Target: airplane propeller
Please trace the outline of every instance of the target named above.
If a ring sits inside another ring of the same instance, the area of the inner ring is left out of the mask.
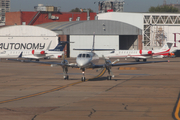
[[[111,77],[114,77],[113,72],[111,70],[111,65],[113,64],[110,60],[106,60],[106,57],[105,59],[104,54],[102,57],[105,61],[104,67],[108,70],[109,77],[108,75],[107,78],[109,80],[111,80]]]
[[[61,63],[62,64],[63,72],[63,78],[68,80],[69,78],[68,73],[67,75],[68,70],[68,66],[66,65],[68,65],[68,61],[64,59],[66,58],[65,57],[63,53],[62,55],[63,59]]]

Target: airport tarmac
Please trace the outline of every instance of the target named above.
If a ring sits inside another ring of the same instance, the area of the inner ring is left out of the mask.
[[[126,66],[117,67],[113,67],[112,70],[115,76],[112,80],[106,80],[107,72],[101,78],[96,78],[100,73],[100,71],[96,72],[96,69],[92,70],[86,70],[86,78],[91,80],[85,82],[81,82],[82,75],[80,70],[75,68],[69,68],[69,80],[63,80],[62,67],[51,67],[47,65],[32,63],[24,63],[11,61],[1,60],[0,65],[0,120],[87,120],[91,119],[96,120],[149,120],[175,120],[172,116],[180,91],[180,58],[166,58],[164,59],[148,59],[148,61],[163,60],[169,59],[171,62],[156,63]],[[134,62],[133,58],[126,61],[121,59],[121,62]],[[75,62],[75,59],[70,58],[66,59],[71,62]],[[104,60],[100,60],[100,64],[104,62]]]

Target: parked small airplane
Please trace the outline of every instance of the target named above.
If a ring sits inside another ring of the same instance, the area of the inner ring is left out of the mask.
[[[40,61],[38,60],[43,58],[45,59],[46,58],[56,57],[55,58],[61,57],[64,52],[63,50],[65,46],[68,42],[64,42],[62,41],[53,49],[49,49],[52,41],[51,41],[48,46],[46,50],[7,50],[0,53],[0,58],[21,58],[32,59],[30,60],[35,59],[36,61]]]
[[[159,50],[120,50],[114,51],[109,54],[105,55],[105,58],[127,58],[125,59],[130,58],[134,58],[138,63],[140,59],[143,59],[144,63],[149,58],[161,58],[165,55],[169,55],[171,48],[173,44],[173,42],[166,42],[166,44]]]
[[[79,54],[76,59],[76,63],[75,64],[71,64],[66,60],[65,59],[63,54],[63,58],[62,62],[59,63],[55,62],[51,62],[35,61],[21,60],[9,59],[7,60],[11,60],[25,62],[39,63],[46,64],[50,64],[52,66],[61,66],[63,69],[63,78],[65,79],[69,79],[69,77],[67,73],[68,71],[68,67],[77,68],[78,68],[83,71],[82,72],[83,78],[82,76],[81,80],[84,81],[86,80],[84,74],[85,76],[85,69],[90,68],[106,68],[107,71],[108,69],[109,76],[106,77],[108,78],[106,79],[111,80],[112,76],[111,67],[118,66],[132,65],[137,64],[143,64],[152,63],[165,62],[169,62],[167,61],[155,61],[141,62],[125,63],[121,63],[113,64],[110,60],[106,60],[103,55],[105,62],[104,64],[97,64],[99,59],[98,55],[93,51],[111,50],[113,49],[94,49],[95,37],[94,35],[92,49],[74,49],[77,50],[90,50],[90,52],[84,52]]]

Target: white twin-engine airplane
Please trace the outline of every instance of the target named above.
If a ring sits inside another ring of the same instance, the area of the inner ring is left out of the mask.
[[[82,70],[83,78],[82,76],[81,80],[84,81],[86,80],[84,75],[85,73],[85,69],[90,68],[106,68],[107,71],[108,69],[109,76],[106,77],[108,78],[106,79],[111,80],[112,75],[111,68],[111,67],[118,66],[132,65],[137,64],[155,63],[162,62],[169,62],[167,61],[154,61],[142,62],[126,63],[121,63],[113,64],[110,60],[106,60],[103,55],[105,62],[104,64],[97,64],[99,59],[98,55],[93,51],[111,50],[113,49],[94,49],[95,37],[94,35],[93,40],[93,44],[92,49],[74,49],[77,50],[90,50],[90,52],[84,52],[79,54],[76,59],[76,63],[75,64],[71,64],[66,60],[65,59],[63,54],[63,59],[60,63],[54,62],[48,62],[36,61],[20,60],[16,60],[14,61],[29,62],[38,63],[47,64],[51,64],[51,66],[58,66],[58,65],[62,67],[63,69],[63,78],[65,79],[69,79],[69,77],[67,73],[68,71],[68,67],[76,68],[80,68],[78,69]],[[13,59],[8,59],[11,60],[15,60]]]
[[[39,59],[46,58],[50,58],[52,57],[57,58],[63,56],[61,55],[65,53],[64,52],[63,50],[65,46],[68,42],[64,42],[62,41],[53,49],[49,49],[52,41],[51,41],[48,46],[46,50],[7,50],[0,53],[0,58],[23,58],[32,60],[33,59],[37,61],[39,61]]]
[[[134,58],[138,63],[140,59],[144,59],[143,60],[145,63],[147,59],[150,58],[161,58],[165,55],[169,55],[170,53],[171,48],[173,44],[173,42],[166,42],[164,46],[159,50],[120,50],[114,51],[109,54],[105,55],[105,58],[109,59],[110,58]]]

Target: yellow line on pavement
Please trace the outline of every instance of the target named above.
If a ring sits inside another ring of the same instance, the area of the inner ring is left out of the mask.
[[[44,94],[56,91],[61,90],[61,89],[69,87],[77,84],[82,83],[82,81],[78,81],[78,82],[73,83],[63,86],[59,87],[49,90],[37,93],[31,95],[23,96],[21,97],[8,100],[0,101],[0,104],[11,102],[20,100],[25,99],[32,97],[38,96]],[[97,76],[93,78],[90,78],[92,79],[100,77],[105,73],[106,69],[107,68],[104,68],[101,73]],[[85,80],[87,81],[91,79],[89,79]]]
[[[178,120],[180,120],[180,115],[179,117],[180,109],[180,101],[179,99],[176,109],[175,114],[175,118]]]
[[[139,70],[141,68],[135,67],[119,67],[119,70]]]
[[[180,120],[180,94],[179,92],[179,96],[175,106],[175,108],[173,112],[173,115],[176,120]]]

